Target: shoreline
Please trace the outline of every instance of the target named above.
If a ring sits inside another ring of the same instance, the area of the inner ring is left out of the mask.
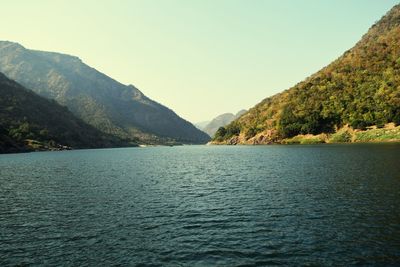
[[[308,144],[324,144],[347,143],[345,144],[354,143],[393,143],[400,142],[400,126],[395,126],[394,123],[390,123],[379,129],[377,126],[372,126],[365,130],[354,129],[346,125],[333,133],[322,133],[314,135],[312,134],[298,135],[288,138],[281,138],[277,135],[271,134],[273,131],[269,130],[259,133],[251,138],[246,139],[245,134],[242,133],[238,135],[230,137],[224,140],[214,140],[209,142],[208,145],[286,145],[299,144],[303,145]]]

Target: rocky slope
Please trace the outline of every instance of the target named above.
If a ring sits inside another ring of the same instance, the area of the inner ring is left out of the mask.
[[[208,141],[209,137],[166,107],[146,97],[142,92],[132,85],[126,86],[101,73],[82,62],[78,57],[57,53],[29,50],[16,43],[1,41],[0,46],[0,71],[12,79],[42,96],[55,100],[59,103],[68,107],[76,116],[105,133],[132,140],[139,140],[143,143],[151,143],[160,144],[173,142],[194,143],[203,143]]]
[[[353,129],[363,130],[367,127],[373,125],[380,127],[391,122],[400,124],[400,5],[397,5],[378,22],[370,28],[368,32],[355,46],[329,65],[288,90],[265,99],[242,116],[225,127],[218,130],[214,138],[214,143],[231,144],[258,144],[279,143],[283,140],[294,136],[311,134],[316,135],[322,133],[333,134],[339,129],[348,125]]]

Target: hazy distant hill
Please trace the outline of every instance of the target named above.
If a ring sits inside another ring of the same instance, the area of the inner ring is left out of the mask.
[[[228,124],[239,117],[246,112],[246,110],[242,110],[237,113],[238,114],[229,113],[225,113],[218,116],[201,128],[199,128],[208,134],[208,135],[212,137],[220,127],[224,126]]]
[[[347,124],[356,129],[362,129],[370,125],[382,125],[389,122],[400,123],[400,5],[396,5],[391,11],[378,22],[370,28],[368,32],[355,46],[329,65],[297,85],[281,93],[265,99],[242,116],[216,133],[215,142],[238,143],[259,143],[280,142],[283,138],[287,138],[302,134],[330,133]]]
[[[117,138],[109,136],[103,133],[74,116],[67,108],[61,106],[54,101],[39,96],[15,82],[0,73],[0,153],[27,151],[38,149],[44,149],[57,148],[62,146],[66,146],[74,148],[88,148],[109,147],[135,145],[122,141]]]
[[[203,130],[205,126],[206,126],[211,122],[209,121],[201,121],[203,122],[194,123],[194,124],[198,129]]]
[[[77,116],[102,131],[116,136],[133,140],[139,138],[141,142],[154,143],[163,143],[173,141],[188,143],[203,143],[209,140],[208,136],[196,128],[192,124],[176,115],[173,111],[149,99],[145,95],[132,85],[126,86],[88,66],[76,57],[58,53],[29,50],[16,43],[2,41],[0,45],[0,71],[24,86],[33,90],[42,96],[53,99],[66,106]]]

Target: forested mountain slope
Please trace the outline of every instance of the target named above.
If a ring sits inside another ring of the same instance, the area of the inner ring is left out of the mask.
[[[196,143],[203,143],[209,140],[208,136],[196,128],[189,122],[181,118],[170,109],[150,99],[132,85],[126,86],[83,63],[80,59],[76,57],[58,53],[29,50],[16,43],[1,41],[0,46],[0,71],[12,79],[42,96],[55,100],[59,103],[68,107],[74,114],[93,126],[105,133],[132,140],[139,140],[143,143],[154,143],[159,144],[171,142]]]
[[[368,126],[373,125],[381,126],[389,122],[400,123],[400,5],[395,5],[381,20],[371,27],[367,34],[351,49],[329,65],[293,87],[281,93],[265,99],[239,118],[226,127],[219,129],[214,138],[215,143],[262,143],[279,142],[285,138],[289,138],[301,134],[331,133],[347,124],[356,129],[363,129]]]
[[[9,79],[0,72],[0,153],[40,150],[75,148],[93,148],[137,145],[133,142],[127,142],[103,133],[74,116],[67,108],[61,106],[54,101],[46,99],[25,88],[19,84]]]

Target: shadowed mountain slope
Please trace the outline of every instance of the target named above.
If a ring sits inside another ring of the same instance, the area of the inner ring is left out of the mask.
[[[170,109],[150,99],[132,85],[126,86],[83,63],[80,59],[76,57],[58,53],[29,50],[16,43],[1,41],[0,46],[0,71],[12,79],[42,96],[55,100],[59,103],[66,106],[76,115],[89,124],[106,133],[132,140],[138,139],[144,143],[154,143],[159,144],[171,142],[196,143],[203,143],[209,140],[208,136],[196,128],[189,122],[181,118]]]
[[[137,145],[135,143],[123,141],[118,138],[108,135],[87,124],[80,119],[76,118],[66,107],[61,106],[53,100],[49,100],[41,97],[0,73],[0,153],[37,150],[59,149],[65,146],[73,148],[93,148]]]

